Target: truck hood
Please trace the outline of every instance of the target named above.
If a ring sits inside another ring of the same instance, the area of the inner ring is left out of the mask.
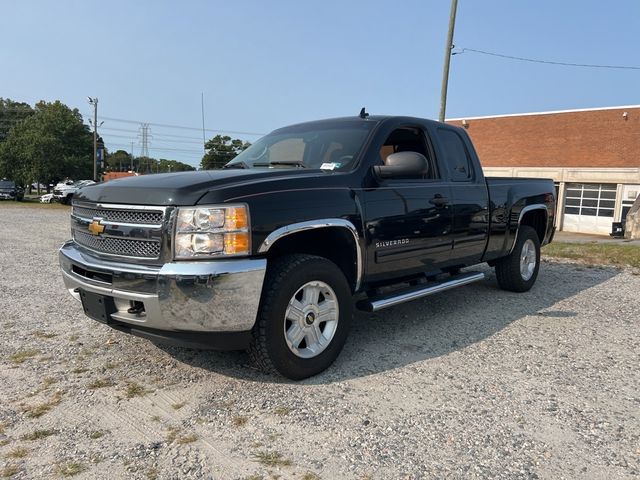
[[[123,178],[85,187],[80,190],[73,198],[79,201],[126,204],[135,205],[195,205],[202,196],[216,187],[295,176],[308,176],[327,175],[324,172],[317,170],[276,169],[228,169],[224,170],[193,171],[162,174],[154,174]]]

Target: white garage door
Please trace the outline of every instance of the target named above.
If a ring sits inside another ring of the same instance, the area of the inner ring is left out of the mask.
[[[610,234],[613,221],[617,184],[590,184],[568,183],[566,187],[563,224],[563,231],[597,234]]]

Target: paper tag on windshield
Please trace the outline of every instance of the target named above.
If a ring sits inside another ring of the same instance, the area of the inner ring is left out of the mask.
[[[342,165],[339,163],[332,162],[330,163],[323,163],[320,167],[320,169],[333,170],[340,167]]]

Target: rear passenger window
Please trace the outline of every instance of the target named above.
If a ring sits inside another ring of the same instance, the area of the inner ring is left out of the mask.
[[[457,132],[447,129],[437,128],[438,136],[445,157],[445,161],[451,170],[451,179],[454,181],[466,181],[472,178],[473,171],[470,156],[462,139]]]

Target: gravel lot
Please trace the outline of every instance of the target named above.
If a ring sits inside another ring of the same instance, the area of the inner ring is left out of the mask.
[[[343,354],[327,373],[296,384],[253,371],[244,352],[218,353],[163,347],[113,331],[84,317],[80,305],[66,293],[57,267],[57,248],[68,236],[68,210],[18,207],[0,204],[0,465],[0,477],[49,478],[77,474],[79,478],[266,478],[322,479],[469,478],[630,478],[640,476],[640,274],[629,270],[544,262],[537,285],[527,295],[498,291],[492,269],[486,281],[405,305],[372,316],[358,315]]]

